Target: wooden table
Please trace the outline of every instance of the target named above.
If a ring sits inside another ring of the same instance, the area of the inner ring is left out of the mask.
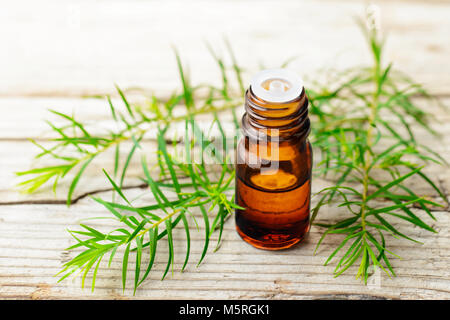
[[[2,41],[0,58],[0,299],[133,299],[131,282],[123,294],[121,288],[121,265],[118,260],[109,268],[101,267],[95,292],[80,288],[79,278],[58,283],[55,275],[74,253],[63,250],[74,243],[66,229],[76,229],[80,219],[107,214],[86,195],[93,192],[104,198],[112,196],[100,169],[112,167],[111,153],[92,165],[77,191],[77,202],[69,208],[64,203],[67,184],[63,184],[55,195],[47,189],[32,195],[23,195],[14,190],[17,180],[13,172],[29,168],[36,150],[26,139],[33,138],[43,141],[50,136],[43,119],[56,120],[46,110],[50,108],[65,112],[74,111],[78,119],[107,125],[110,118],[106,101],[83,96],[111,93],[115,82],[124,88],[141,86],[163,96],[180,87],[171,44],[176,45],[190,68],[193,83],[206,82],[220,83],[220,72],[203,44],[205,39],[219,52],[225,52],[222,36],[226,36],[232,44],[240,64],[246,67],[250,75],[262,65],[274,68],[296,54],[299,58],[291,63],[292,69],[313,79],[314,71],[325,66],[340,69],[371,61],[363,37],[353,21],[353,16],[364,14],[364,4],[357,1],[171,1],[48,1],[35,2],[12,1],[0,13],[0,33]],[[163,281],[159,281],[164,267],[162,256],[151,276],[136,293],[136,298],[163,299],[187,298],[192,299],[264,298],[271,299],[339,298],[362,299],[368,298],[421,299],[450,298],[450,219],[448,210],[435,211],[438,221],[430,224],[440,232],[431,234],[398,222],[398,227],[425,243],[421,246],[402,240],[393,241],[391,249],[403,257],[392,261],[399,276],[393,279],[377,273],[365,287],[351,272],[333,279],[333,266],[321,266],[335,245],[336,239],[328,238],[315,256],[313,250],[321,231],[314,226],[304,244],[284,252],[268,252],[255,249],[241,241],[235,231],[232,219],[226,223],[223,244],[217,252],[210,252],[199,268],[192,262],[184,273],[180,273],[184,244],[180,240],[175,245],[176,257],[175,272]],[[395,60],[394,66],[422,82],[449,107],[450,103],[450,18],[450,4],[445,1],[386,1],[378,1],[381,11],[382,25],[388,34],[385,61]],[[441,142],[424,134],[420,138],[446,157],[450,156],[450,115],[419,100],[418,104],[436,114],[439,120],[433,127],[443,135]],[[448,194],[450,187],[450,169],[431,165],[428,172]],[[139,166],[133,163],[127,183],[129,195],[137,195],[145,191],[138,187]],[[203,233],[192,232],[193,262],[200,253]],[[331,208],[321,214],[321,219],[333,219],[341,213]],[[330,182],[317,179],[313,184],[313,192]],[[417,184],[423,195],[433,195],[432,190]],[[145,141],[149,149],[153,142]],[[148,195],[143,201],[152,202]]]

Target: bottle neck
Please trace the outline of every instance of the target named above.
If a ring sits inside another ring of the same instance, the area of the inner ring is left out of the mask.
[[[245,135],[255,138],[255,139],[266,138],[270,140],[276,139],[280,141],[294,139],[305,139],[308,135],[310,131],[310,121],[308,117],[308,100],[304,88],[300,96],[293,100],[285,103],[270,103],[260,99],[254,94],[250,87],[247,91],[245,97],[245,113],[242,120],[242,127]]]

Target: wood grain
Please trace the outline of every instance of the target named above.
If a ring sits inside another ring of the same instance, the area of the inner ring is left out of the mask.
[[[19,194],[14,187],[18,180],[13,173],[37,165],[32,159],[36,151],[26,139],[33,138],[44,144],[53,136],[43,120],[59,121],[46,110],[50,107],[62,112],[74,113],[80,121],[91,123],[93,130],[104,130],[113,126],[105,99],[81,98],[87,94],[112,93],[115,82],[124,87],[139,86],[165,97],[180,85],[170,44],[175,44],[188,64],[193,82],[220,82],[220,73],[202,41],[208,40],[218,52],[225,52],[222,35],[229,37],[239,61],[251,74],[261,63],[268,67],[278,66],[291,56],[299,55],[291,67],[312,79],[315,71],[325,66],[339,69],[371,61],[360,33],[353,21],[353,16],[364,13],[364,3],[352,0],[302,1],[188,1],[65,1],[48,0],[39,2],[13,1],[0,14],[0,35],[7,50],[0,50],[0,244],[0,299],[253,299],[450,299],[450,213],[446,208],[436,211],[437,222],[432,221],[418,208],[412,210],[440,232],[434,234],[414,228],[399,220],[394,225],[424,243],[420,246],[403,240],[390,239],[391,249],[403,258],[391,260],[399,276],[390,280],[385,274],[375,274],[366,287],[352,276],[354,270],[335,279],[332,275],[333,265],[322,266],[340,236],[327,237],[315,256],[313,252],[322,231],[314,226],[303,244],[282,252],[267,252],[256,249],[243,242],[234,230],[234,220],[227,220],[220,249],[214,253],[216,233],[204,263],[195,267],[201,252],[204,228],[192,232],[192,256],[187,271],[180,273],[185,251],[182,230],[175,231],[175,270],[161,282],[168,248],[161,244],[154,271],[134,296],[130,287],[122,294],[120,260],[114,260],[110,269],[101,264],[95,292],[81,288],[79,278],[58,283],[55,275],[75,253],[64,250],[74,243],[66,229],[78,229],[79,222],[90,217],[107,216],[106,212],[88,196],[92,194],[109,200],[111,196],[109,185],[99,172],[103,168],[110,170],[113,165],[111,152],[92,164],[75,195],[77,203],[70,207],[64,205],[68,184],[64,181],[55,196],[49,188],[32,195]],[[381,8],[383,28],[388,31],[386,58],[440,95],[445,105],[450,105],[450,66],[447,61],[450,51],[450,4],[444,1],[375,1]],[[441,140],[433,138],[417,127],[420,139],[446,158],[450,158],[450,116],[447,111],[429,105],[421,99],[416,102],[437,116],[433,126],[442,136]],[[138,178],[141,174],[138,163],[134,161],[130,167],[126,192],[131,197],[145,194],[139,201],[150,204],[154,200]],[[450,168],[431,165],[426,172],[450,195]],[[318,218],[324,221],[334,221],[346,213],[336,208],[326,208]],[[422,194],[435,198],[433,191],[419,180],[410,183]],[[114,222],[103,220],[89,223],[99,228],[110,228]],[[315,178],[313,192],[332,183]],[[148,154],[155,146],[150,137],[143,142]]]
[[[175,86],[180,86],[174,56],[170,46],[175,45],[190,68],[193,81],[220,83],[220,71],[204,44],[205,40],[225,56],[224,36],[230,39],[239,62],[252,73],[262,64],[268,67],[278,67],[290,57],[298,57],[291,65],[303,76],[312,75],[315,70],[325,67],[343,68],[369,62],[371,58],[362,35],[355,23],[355,17],[364,15],[366,2],[362,1],[311,0],[259,1],[246,0],[232,1],[179,0],[175,1],[112,1],[46,0],[38,2],[20,0],[9,3],[6,9],[0,12],[0,35],[7,50],[0,50],[0,94],[9,96],[26,95],[39,96],[58,95],[67,96],[113,92],[113,82],[125,87],[139,86],[170,94]],[[372,1],[381,7],[381,23],[388,36],[386,59],[395,61],[397,67],[432,87],[433,91],[446,93],[450,82],[450,67],[447,62],[450,51],[450,22],[448,18],[450,11],[447,1],[385,1]]]
[[[217,252],[208,254],[205,261],[196,269],[195,262],[201,253],[203,228],[198,232],[192,232],[192,262],[184,273],[179,273],[183,257],[184,245],[181,229],[175,235],[176,260],[174,273],[161,283],[159,279],[163,272],[167,251],[163,243],[160,248],[156,266],[149,279],[137,293],[136,298],[309,298],[321,298],[332,295],[369,296],[392,298],[449,298],[450,273],[448,268],[450,243],[448,231],[449,217],[447,212],[437,212],[439,236],[417,230],[409,230],[407,225],[400,222],[396,225],[424,243],[421,247],[402,240],[394,241],[393,250],[402,256],[402,260],[394,259],[393,263],[399,275],[396,279],[389,279],[383,275],[375,276],[374,283],[364,286],[350,274],[334,279],[331,275],[333,266],[325,267],[321,265],[334,248],[335,238],[326,239],[322,248],[313,256],[313,251],[321,232],[317,228],[313,228],[304,243],[291,250],[275,253],[257,250],[242,242],[234,230],[234,221],[226,222],[223,245]],[[0,227],[0,252],[1,297],[8,298],[26,297],[59,299],[64,298],[132,298],[132,292],[127,289],[123,295],[120,290],[121,261],[114,261],[110,269],[103,266],[99,272],[96,289],[94,295],[87,289],[81,291],[79,279],[58,284],[53,276],[59,271],[62,263],[75,256],[76,252],[65,252],[64,248],[73,244],[65,228],[77,229],[77,222],[82,219],[106,215],[92,200],[84,199],[71,208],[59,205],[42,205],[38,207],[25,205],[0,207],[1,222]],[[332,208],[332,212],[323,213],[323,218],[337,218],[338,212]],[[101,228],[109,224],[90,222],[94,226]],[[101,195],[107,199],[111,194]],[[44,283],[46,290],[40,288]],[[128,276],[132,279],[132,270]]]

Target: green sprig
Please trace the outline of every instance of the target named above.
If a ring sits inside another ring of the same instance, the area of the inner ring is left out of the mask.
[[[350,79],[342,82],[334,92],[309,90],[309,96],[312,101],[312,111],[320,120],[313,130],[313,144],[320,152],[323,160],[320,162],[319,173],[325,176],[331,175],[336,178],[336,186],[320,191],[321,197],[313,212],[313,220],[322,206],[337,202],[339,207],[346,207],[353,216],[331,224],[315,223],[325,229],[316,247],[316,251],[326,236],[333,234],[343,234],[345,237],[325,262],[326,266],[340,252],[344,252],[335,269],[335,276],[338,276],[354,265],[360,263],[355,276],[366,282],[373,269],[378,267],[390,275],[395,276],[389,256],[397,256],[386,248],[385,234],[418,242],[402,232],[390,221],[394,217],[431,232],[437,231],[410,210],[411,206],[418,205],[434,220],[436,220],[428,206],[443,206],[418,195],[408,188],[409,178],[418,177],[435,190],[446,204],[448,200],[443,193],[423,171],[428,162],[446,164],[443,158],[429,148],[419,143],[416,139],[413,125],[421,126],[431,134],[437,136],[436,132],[429,126],[430,115],[415,105],[412,99],[420,96],[428,100],[430,96],[421,86],[404,76],[400,77],[390,63],[384,68],[382,61],[383,46],[376,29],[364,30],[373,56],[373,67],[350,70],[340,74]],[[389,178],[381,179],[383,170]],[[387,119],[398,119],[398,124],[393,121]]]
[[[225,221],[237,207],[232,194],[235,173],[227,144],[228,139],[221,121],[221,113],[231,111],[236,130],[240,126],[234,108],[242,103],[245,89],[242,78],[242,68],[238,66],[228,41],[226,42],[233,65],[227,68],[222,57],[209,47],[221,74],[222,86],[218,88],[208,85],[192,87],[178,52],[174,49],[181,82],[182,90],[165,100],[152,96],[147,108],[129,103],[125,92],[116,86],[125,112],[121,112],[107,96],[112,119],[117,123],[119,129],[103,134],[93,134],[88,126],[76,120],[74,116],[51,111],[66,123],[60,126],[47,122],[58,137],[51,140],[54,146],[47,148],[33,141],[41,151],[35,158],[59,161],[57,165],[42,167],[16,173],[20,176],[32,176],[19,185],[27,192],[34,192],[53,179],[53,190],[72,170],[78,170],[70,182],[67,203],[71,203],[76,188],[86,169],[96,157],[111,148],[115,148],[113,174],[104,173],[116,197],[111,201],[93,197],[117,222],[117,228],[105,233],[81,223],[80,230],[69,230],[76,243],[67,250],[83,250],[63,266],[60,281],[77,272],[82,276],[82,287],[91,270],[93,290],[100,263],[107,260],[109,267],[118,252],[122,252],[122,286],[126,289],[128,265],[134,260],[134,292],[148,277],[156,261],[158,242],[167,241],[168,250],[167,263],[162,275],[163,280],[174,267],[176,238],[173,231],[180,224],[185,231],[186,253],[181,269],[185,270],[190,258],[192,224],[199,231],[199,223],[192,213],[196,209],[201,215],[201,222],[205,230],[203,247],[198,263],[202,262],[209,248],[210,240],[215,230],[219,232],[216,250],[220,245]],[[431,207],[443,205],[418,194],[408,185],[411,178],[420,178],[427,184],[447,203],[446,196],[424,171],[428,163],[447,164],[440,155],[418,141],[415,126],[423,127],[430,135],[438,136],[429,124],[430,114],[415,105],[414,99],[418,97],[433,100],[424,88],[394,68],[393,64],[385,65],[382,60],[383,46],[375,29],[364,29],[373,58],[373,65],[328,73],[329,83],[314,83],[307,91],[313,125],[311,137],[315,151],[320,157],[315,174],[330,180],[332,185],[314,195],[318,199],[312,211],[312,219],[315,225],[324,229],[315,251],[319,249],[325,237],[343,237],[335,242],[335,248],[326,260],[326,266],[336,259],[335,277],[357,265],[356,276],[366,282],[373,268],[380,268],[390,276],[396,276],[390,259],[398,256],[388,248],[388,236],[417,242],[393,222],[400,219],[427,231],[436,232],[435,228],[413,211],[412,206],[421,209],[435,222]],[[146,206],[137,206],[125,196],[125,181],[131,160],[141,152],[142,181],[147,184],[155,202]],[[156,141],[158,147],[153,157],[157,158],[161,180],[154,178],[140,143],[148,137],[149,125],[157,130]],[[211,113],[225,148],[219,151],[214,145],[214,139],[205,139],[206,134],[197,123],[196,115]],[[180,141],[169,141],[167,135],[170,125],[184,121],[185,129],[183,142],[186,159],[180,160],[176,151]],[[348,215],[337,221],[317,221],[321,208],[327,204],[346,209]],[[216,165],[214,170],[203,162],[194,164],[190,155],[199,148],[203,160],[205,148],[213,150],[211,158]],[[124,162],[121,164],[120,149],[124,141],[133,141]],[[234,91],[228,73],[233,72],[239,89]],[[206,99],[197,99],[201,92],[206,91]],[[181,117],[175,113],[176,108],[183,111]]]

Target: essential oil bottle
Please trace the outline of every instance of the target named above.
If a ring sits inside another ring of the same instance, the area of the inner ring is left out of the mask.
[[[308,117],[308,102],[301,78],[291,71],[284,69],[272,69],[263,71],[255,75],[245,96],[245,113],[242,119],[242,130],[243,136],[237,144],[236,157],[236,203],[245,210],[237,209],[235,215],[237,231],[244,240],[257,248],[275,250],[289,248],[302,240],[309,229],[312,157],[311,145],[307,138],[310,131],[310,121]]]

